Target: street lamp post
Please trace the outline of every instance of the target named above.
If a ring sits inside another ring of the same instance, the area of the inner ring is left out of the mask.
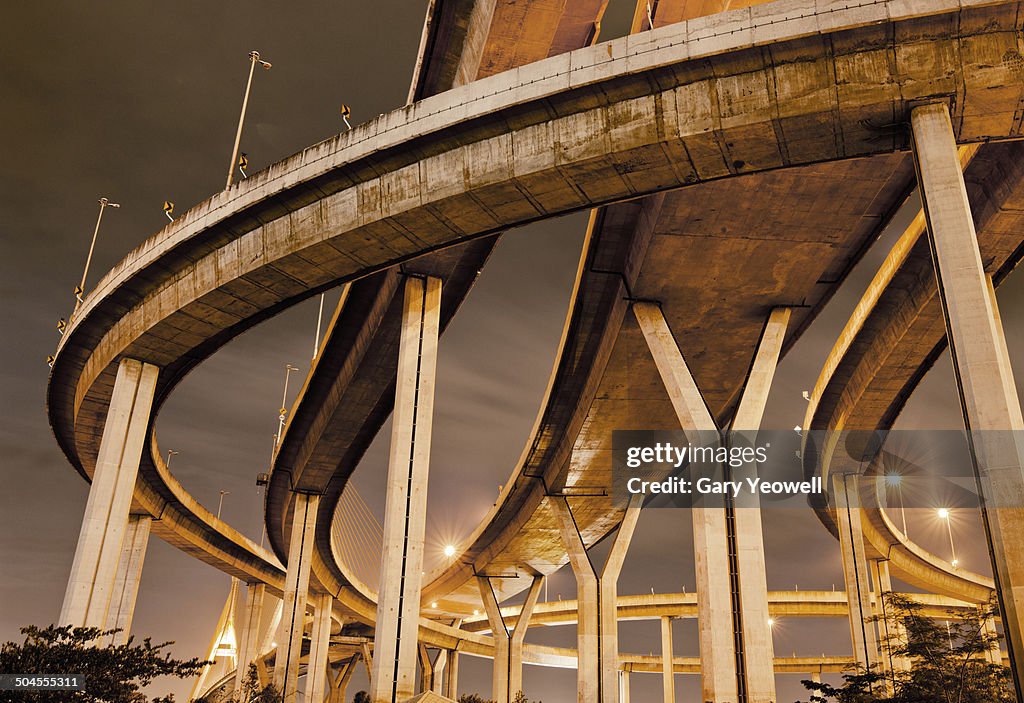
[[[906,511],[902,491],[902,482],[903,476],[898,473],[887,473],[885,477],[886,484],[896,489],[901,514],[902,530],[904,536],[909,538],[907,527]]]
[[[220,496],[217,517],[218,521],[221,517],[221,513],[223,505],[224,496],[231,492],[224,490],[219,490]]]
[[[939,518],[945,521],[947,528],[951,550],[952,558],[951,564],[954,568],[958,566],[958,560],[956,554],[952,531],[950,518],[951,516],[951,510],[944,508],[940,508],[937,512]]]
[[[106,207],[119,208],[120,204],[112,202],[105,197],[99,198],[99,211],[87,257],[87,259],[80,284],[75,288],[76,303],[74,312],[77,312],[82,302],[88,274],[104,211]]]
[[[279,424],[277,436],[276,445],[279,445],[282,437],[287,411],[287,397],[290,374],[293,371],[300,370],[289,363],[286,366],[286,374],[282,402],[279,414]]]
[[[325,298],[325,293],[322,293],[320,297],[319,306],[319,310],[317,319],[316,332],[313,350],[313,359],[315,360],[319,353],[320,339],[323,313]]]
[[[272,65],[271,63],[261,59],[259,52],[254,50],[249,53],[249,56],[251,64],[245,91],[239,120],[229,166],[225,189],[230,188],[233,182],[233,174],[238,154],[251,87],[256,64],[258,63],[265,69],[270,69]]]

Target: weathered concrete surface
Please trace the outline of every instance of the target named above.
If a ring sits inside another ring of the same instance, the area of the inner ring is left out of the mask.
[[[915,387],[945,347],[945,329],[927,240],[924,236],[924,215],[910,226],[880,270],[833,349],[812,394],[804,427],[813,430],[870,430],[891,428]],[[985,268],[998,286],[1020,261],[1021,223],[1024,216],[1024,170],[1019,143],[983,146],[965,168],[965,179]],[[889,556],[894,574],[909,583],[936,592],[985,603],[993,586],[991,579],[959,569],[952,570],[946,562],[906,540],[880,510],[876,485],[862,493],[867,509],[863,525],[871,556]],[[828,473],[832,463],[831,456],[810,445],[804,451],[806,470]],[[823,506],[816,506],[824,523],[834,530],[831,516]]]
[[[314,608],[313,622],[310,631],[310,644],[304,693],[304,700],[322,702],[329,687],[328,657],[333,623],[332,619],[333,597],[329,594],[320,593],[310,598]]]
[[[854,653],[859,666],[873,670],[879,665],[879,648],[875,623],[870,620],[874,614],[872,599],[877,596],[872,593],[862,527],[862,509],[859,498],[860,494],[857,474],[833,473],[832,477],[835,515],[837,522],[845,586],[849,605],[849,623]]]
[[[104,629],[120,629],[112,638],[112,644],[125,644],[129,638],[152,522],[152,518],[147,515],[130,515],[124,537],[121,555],[117,570],[117,574]]]
[[[948,109],[942,102],[915,107],[911,114],[914,154],[947,333],[965,425],[971,441],[971,450],[983,509],[982,514],[1017,697],[1024,695],[1024,554],[1020,547],[1024,537],[1024,421],[993,287],[981,255],[969,198],[959,160]]]
[[[288,568],[282,600],[282,618],[275,661],[274,684],[281,695],[284,703],[295,703],[298,695],[299,661],[301,656],[306,614],[306,607],[309,591],[310,564],[312,555],[319,496],[300,494],[295,504],[292,535],[288,558]]]
[[[266,516],[271,546],[280,557],[288,538],[288,513],[292,486],[323,493],[317,557],[333,577],[343,582],[353,582],[345,564],[334,564],[330,544],[330,525],[338,499],[348,477],[391,410],[401,302],[395,300],[394,270],[352,284],[326,335],[327,342],[296,403],[268,487]],[[410,95],[410,101],[423,98],[493,73],[493,66],[514,61],[510,68],[591,43],[597,35],[580,35],[577,24],[599,24],[604,2],[551,3],[547,0],[532,0],[514,5],[514,11],[491,0],[472,2],[443,2],[429,7],[421,54]],[[420,257],[405,269],[445,280],[441,325],[442,332],[463,301],[497,240],[491,237]],[[524,45],[519,40],[525,36],[532,38]]]
[[[143,451],[159,369],[135,359],[126,358],[117,363],[116,379],[106,416],[96,464],[96,478],[90,489],[59,621],[62,625],[102,628],[108,624],[108,612],[111,606],[118,611],[125,584],[118,591],[117,582],[120,563],[125,566],[125,577],[137,581],[138,574],[128,575],[129,558],[122,551],[129,525],[129,514],[140,461]],[[132,604],[137,583],[130,588]],[[124,614],[130,623],[131,612]]]
[[[404,298],[394,415],[388,469],[375,635],[373,668],[370,684],[370,697],[373,703],[386,703],[403,700],[415,693],[416,669],[429,468],[439,332],[442,283],[439,278],[407,276],[404,283]]]

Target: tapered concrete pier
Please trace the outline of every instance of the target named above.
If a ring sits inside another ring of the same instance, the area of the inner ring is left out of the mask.
[[[953,363],[965,424],[969,434],[982,502],[982,511],[1018,700],[1024,698],[1024,553],[1019,546],[1024,543],[1024,421],[994,295],[982,260],[947,104],[935,103],[913,108],[911,115],[914,154]]]
[[[298,695],[299,661],[301,657],[312,552],[314,545],[316,518],[320,497],[316,495],[296,494],[286,578],[283,598],[281,627],[275,665],[274,682],[282,696],[284,703],[294,703]]]
[[[106,629],[116,629],[120,630],[112,638],[112,644],[125,644],[129,638],[152,522],[150,515],[130,515],[124,540],[113,593],[108,611]]]
[[[238,636],[238,650],[234,694],[237,698],[241,692],[249,667],[260,653],[259,649],[261,644],[260,629],[264,606],[266,587],[264,583],[250,583],[247,589],[247,598],[240,625]]]
[[[334,599],[330,594],[322,593],[312,598],[314,609],[313,623],[310,633],[310,646],[306,678],[305,701],[318,702],[323,701],[327,691],[330,687],[328,665],[328,655],[332,625],[332,610]]]
[[[398,703],[414,695],[418,649],[418,634],[427,492],[442,282],[437,278],[408,276],[405,282],[404,306],[387,488],[381,570],[370,694],[373,703]]]
[[[108,624],[107,616],[115,588],[139,465],[150,421],[150,416],[159,370],[156,366],[124,358],[119,364],[101,441],[96,466],[60,617],[61,624],[102,628]],[[130,614],[126,612],[120,616],[130,621]]]

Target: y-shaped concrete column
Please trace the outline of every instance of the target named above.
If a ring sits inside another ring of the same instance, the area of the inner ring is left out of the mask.
[[[332,683],[330,703],[347,703],[346,698],[346,693],[348,684],[355,670],[357,661],[359,655],[355,655],[352,659],[343,664],[334,678]]]
[[[893,590],[888,559],[877,559],[870,562],[875,595],[875,613],[879,620],[879,634],[882,641],[881,653],[883,666],[891,673],[910,670],[910,662],[908,658],[893,651],[901,649],[907,642],[907,631],[899,618],[894,616],[888,599]]]
[[[692,513],[694,539],[702,692],[702,700],[714,703],[730,703],[738,700],[738,678],[734,632],[731,573],[726,512],[724,506],[703,507],[695,502]],[[635,303],[633,307],[635,316],[645,337],[683,430],[706,437],[719,430],[684,360],[659,306],[652,303]]]
[[[484,607],[487,614],[495,644],[492,681],[492,700],[496,703],[511,703],[522,689],[524,639],[545,578],[539,575],[534,577],[515,626],[510,633],[504,621],[489,577],[479,575],[477,579]]]
[[[661,650],[662,662],[663,696],[664,703],[675,703],[674,657],[673,650],[673,642],[672,621],[671,617],[661,617]]]
[[[617,601],[617,581],[637,523],[642,504],[642,496],[634,495],[630,499],[607,560],[599,573],[589,557],[566,497],[552,496],[549,504],[558,519],[563,545],[567,551],[577,584],[578,703],[616,703],[618,699],[619,679]]]
[[[129,636],[152,522],[152,518],[147,515],[131,515],[129,520],[123,544],[121,557],[118,567],[114,590],[109,609],[105,629],[120,629],[112,638],[112,643],[117,645],[126,643]]]
[[[107,614],[113,595],[139,465],[149,423],[151,409],[159,371],[157,367],[131,359],[122,359],[119,365],[102,436],[96,465],[60,617],[61,624],[102,628],[107,622]]]
[[[370,696],[373,703],[398,703],[412,697],[415,691],[419,614],[434,389],[440,314],[441,280],[433,277],[406,277],[404,308],[398,366],[392,436],[388,475],[381,571],[375,634]]]
[[[432,660],[431,661],[428,649],[425,644],[420,643],[418,647],[419,658],[421,674],[421,692],[433,691],[435,672]]]
[[[982,499],[982,512],[1018,700],[1024,697],[1024,550],[1019,547],[1024,541],[1024,446],[1024,421],[1013,375],[1006,358],[1006,341],[982,260],[947,105],[931,104],[912,109],[911,118],[914,154],[955,374]]]
[[[234,692],[235,697],[239,698],[249,668],[259,654],[260,640],[260,627],[263,609],[266,587],[264,583],[249,583],[247,590],[247,598],[238,638],[238,651]]]
[[[771,703],[775,701],[774,656],[768,609],[763,540],[758,497],[747,494],[734,503],[712,504],[696,500],[692,512],[695,552],[703,700],[718,703],[730,703],[742,699],[751,703]],[[687,366],[660,307],[654,302],[634,302],[633,309],[683,430],[700,437],[720,437],[720,430]],[[775,308],[768,317],[727,441],[743,436],[752,442],[761,421],[790,316],[789,309]],[[741,469],[734,478],[754,477],[756,470],[752,467]]]
[[[833,475],[833,492],[835,512],[839,535],[845,585],[849,607],[849,621],[855,657],[859,665],[874,670],[879,666],[878,643],[874,623],[869,621],[873,616],[871,600],[870,580],[862,530],[858,475],[851,473]]]
[[[334,599],[330,593],[324,593],[313,596],[314,614],[310,637],[310,646],[306,678],[306,692],[304,700],[317,703],[322,702],[329,687],[329,661],[328,657],[332,624],[332,611]]]
[[[285,587],[283,591],[281,629],[275,661],[274,683],[283,698],[283,703],[295,703],[298,693],[298,669],[301,655],[311,561],[315,538],[316,515],[320,498],[318,495],[296,494],[292,522]]]
[[[444,695],[444,679],[448,662],[449,650],[443,649],[439,651],[433,666],[433,673],[434,673],[431,690],[440,695]]]

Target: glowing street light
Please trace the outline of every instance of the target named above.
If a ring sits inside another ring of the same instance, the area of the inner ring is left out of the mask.
[[[455,555],[456,549],[454,545],[445,545],[443,552],[445,557],[450,559]]]
[[[233,180],[233,174],[238,154],[251,88],[255,66],[259,64],[265,69],[269,70],[273,64],[261,59],[259,52],[254,50],[248,54],[251,63],[235,139],[230,161],[226,184],[226,189],[231,187]]]
[[[769,618],[767,622],[768,625],[771,630],[772,627],[773,629],[776,624],[776,620],[773,618]]]
[[[115,209],[120,208],[120,204],[112,202],[104,196],[98,200],[99,204],[99,211],[81,281],[79,285],[75,288],[76,305],[74,311],[77,312],[83,301],[83,297],[88,274],[103,214],[106,207],[111,207]]]
[[[951,510],[944,508],[938,508],[937,513],[939,518],[945,521],[950,543],[952,558],[951,564],[954,568],[958,566],[958,560],[956,554],[951,525]]]

